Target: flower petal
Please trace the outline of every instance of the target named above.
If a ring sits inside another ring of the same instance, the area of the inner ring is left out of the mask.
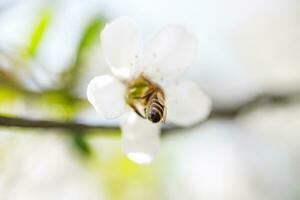
[[[146,164],[150,163],[157,154],[158,154],[160,146],[160,124],[154,124],[147,120],[143,119],[138,116],[133,112],[131,112],[128,117],[126,121],[123,122],[121,126],[122,134],[122,145],[124,153],[128,156],[129,159],[137,163],[142,164]]]
[[[104,75],[102,76],[98,76],[92,79],[89,84],[87,90],[87,97],[89,101],[94,107],[96,111],[104,115],[104,117],[109,118],[114,118],[119,116],[125,111],[126,107],[125,101],[124,98],[125,91],[125,87],[119,80],[112,76],[108,75]]]
[[[200,90],[198,86],[194,82],[190,81],[181,81],[177,83],[170,86],[166,88],[166,97],[167,117],[167,121],[174,123],[181,126],[189,126],[194,124],[203,120],[207,117],[210,112],[211,108],[211,101],[209,97]]]
[[[134,66],[136,61],[140,43],[140,34],[136,26],[132,21],[127,18],[119,18],[110,23],[106,25],[104,29],[101,33],[101,45],[103,52],[105,58],[112,72],[115,75],[122,78],[128,78],[132,72]]]
[[[195,35],[187,31],[185,27],[177,25],[169,25],[162,29],[150,42],[145,48],[142,60],[142,64],[141,68],[144,72],[147,75],[153,80],[157,82],[167,82],[172,81],[178,78],[192,62],[195,56],[197,51],[198,41]]]

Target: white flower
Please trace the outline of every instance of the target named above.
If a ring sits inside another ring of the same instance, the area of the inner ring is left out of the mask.
[[[196,84],[190,81],[179,80],[179,78],[185,70],[187,66],[191,64],[196,53],[198,43],[196,37],[182,26],[176,25],[168,25],[155,35],[150,42],[146,44],[141,52],[140,34],[135,24],[130,20],[126,18],[120,18],[106,25],[101,34],[101,47],[107,63],[111,71],[114,76],[108,75],[98,76],[91,80],[88,86],[87,93],[88,99],[97,111],[107,118],[115,118],[120,116],[130,109],[121,125],[123,150],[130,159],[138,163],[150,163],[159,150],[159,139],[161,123],[154,123],[138,116],[131,107],[127,105],[126,96],[128,92],[128,85],[139,78],[141,74],[163,91],[165,99],[166,121],[181,126],[190,126],[206,118],[210,112],[211,102],[209,98],[200,90]]]

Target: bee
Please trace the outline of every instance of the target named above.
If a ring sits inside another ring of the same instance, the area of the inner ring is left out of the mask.
[[[132,81],[127,84],[126,101],[129,106],[141,117],[155,123],[161,122],[165,122],[166,116],[165,96],[161,88],[156,84],[150,81],[144,76],[140,75],[138,78]]]

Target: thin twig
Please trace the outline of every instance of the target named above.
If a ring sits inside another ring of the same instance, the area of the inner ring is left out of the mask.
[[[14,117],[0,116],[0,126],[7,127],[11,127],[30,128],[34,128],[55,129],[63,129],[72,130],[76,132],[89,129],[113,130],[117,130],[117,128],[113,127],[106,126],[100,125],[94,125],[81,123],[73,121],[65,121],[67,122],[60,121],[44,120],[26,119],[28,118]]]
[[[88,130],[103,130],[104,132],[111,131],[115,132],[119,132],[119,128],[115,127],[100,125],[96,125],[81,123],[74,121],[64,121],[42,120],[32,119],[17,117],[0,116],[0,126],[5,127],[33,128],[52,129],[59,129],[70,130],[70,132],[78,133],[79,132],[84,133]],[[298,100],[299,96],[298,94],[294,94],[290,95],[283,96],[271,95],[263,95],[256,98],[244,104],[232,109],[226,110],[213,110],[211,114],[207,119],[219,118],[223,118],[234,119],[237,115],[245,110],[250,109],[254,107],[263,103],[272,103],[279,104],[291,102],[295,100]],[[170,130],[179,129],[178,127],[168,127],[163,130],[163,134],[169,132]]]

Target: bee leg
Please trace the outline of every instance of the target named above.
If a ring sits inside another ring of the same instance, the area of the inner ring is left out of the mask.
[[[141,118],[145,119],[146,117],[141,114],[139,110],[138,110],[134,104],[130,103],[129,102],[129,106],[136,112],[134,113],[138,114]]]

